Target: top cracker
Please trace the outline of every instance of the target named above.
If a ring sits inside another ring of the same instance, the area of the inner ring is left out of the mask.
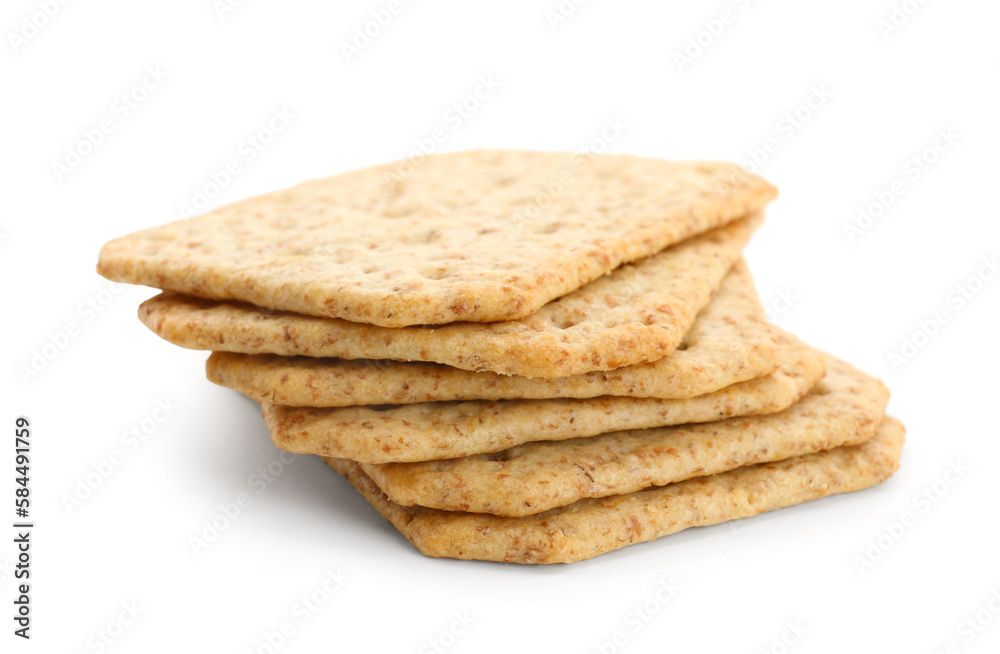
[[[755,211],[777,196],[773,185],[733,164],[709,162],[672,162],[632,156],[481,150],[431,156],[408,167],[396,162],[316,180],[230,204],[193,218],[130,234],[105,244],[99,257],[98,272],[111,280],[145,285],[215,300],[241,300],[266,308],[390,327],[463,321],[484,322],[519,319],[621,265]]]

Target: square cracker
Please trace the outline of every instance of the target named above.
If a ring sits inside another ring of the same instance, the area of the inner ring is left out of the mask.
[[[366,474],[397,504],[516,517],[535,514],[584,499],[624,494],[758,463],[769,462],[865,441],[874,435],[888,400],[888,391],[879,381],[828,355],[825,378],[803,398],[780,412],[708,423],[605,433],[594,437],[530,442],[501,452],[445,460],[410,463],[361,464]]]
[[[901,423],[886,416],[875,436],[864,443],[747,467],[618,496],[581,500],[573,504],[529,517],[500,517],[487,514],[444,511],[419,507],[404,507],[390,501],[355,462],[343,459],[326,459],[327,463],[345,477],[384,517],[426,556],[536,564],[579,561],[635,543],[653,540],[691,527],[706,526],[745,517],[831,495],[859,490],[878,484],[892,475],[898,468],[905,432]]]
[[[604,396],[584,399],[436,402],[388,407],[308,408],[261,405],[273,442],[282,449],[375,463],[429,461],[499,451],[533,441],[558,441],[616,431],[720,420],[724,418],[776,412],[786,408],[808,391],[824,375],[824,358],[791,336],[780,332],[781,368],[772,374],[738,384],[701,396],[683,399],[665,399]],[[462,484],[461,477],[449,477],[446,471],[438,471],[439,476]],[[390,469],[398,476],[408,469],[404,466]]]
[[[627,265],[547,305],[526,319],[497,323],[458,323],[433,327],[387,328],[339,320],[268,311],[240,303],[225,303],[170,294],[155,297],[140,305],[139,317],[153,332],[178,345],[198,349],[353,359],[389,359],[407,361],[434,361],[462,369],[532,377],[563,377],[658,360],[673,352],[734,263],[763,218],[757,214],[680,243],[658,254]]]
[[[746,265],[740,260],[728,274],[707,306],[700,312],[676,351],[654,362],[623,367],[607,372],[593,372],[561,378],[530,378],[464,370],[439,363],[378,360],[352,360],[213,352],[205,365],[209,380],[238,391],[263,404],[310,407],[333,407],[471,400],[586,398],[606,395],[679,399],[704,395],[731,385],[768,374],[778,368],[780,356]]]
[[[98,272],[111,280],[145,285],[210,299],[237,300],[272,309],[392,327],[462,321],[487,322],[524,318],[551,300],[576,289],[618,267],[762,208],[777,194],[773,185],[733,164],[710,162],[673,162],[622,155],[575,155],[567,153],[483,150],[430,156],[407,177],[397,175],[395,162],[338,175],[229,204],[198,217],[143,230],[107,243],[99,255]]]

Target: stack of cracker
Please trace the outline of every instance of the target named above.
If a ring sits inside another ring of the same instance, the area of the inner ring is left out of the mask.
[[[287,451],[320,455],[425,555],[525,563],[572,562],[697,526],[710,525],[878,484],[897,470],[904,432],[900,423],[883,415],[889,394],[880,382],[767,323],[742,251],[777,191],[764,180],[731,164],[663,161],[628,156],[502,151],[478,151],[432,156],[402,174],[398,163],[356,171],[231,204],[193,219],[138,232],[105,245],[97,270],[111,280],[154,286],[165,291],[141,305],[139,317],[155,334],[186,348],[209,350],[208,378],[259,401],[274,443]]]

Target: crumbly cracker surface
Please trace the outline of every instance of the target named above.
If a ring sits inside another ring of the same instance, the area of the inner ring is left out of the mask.
[[[791,336],[779,332],[781,366],[776,372],[694,398],[668,399],[602,396],[594,398],[575,399],[438,402],[388,407],[305,408],[263,404],[263,413],[276,446],[289,451],[347,458],[373,463],[427,461],[500,451],[532,441],[554,441],[591,436],[614,431],[713,421],[731,417],[778,412],[799,399],[824,375],[824,358]]]
[[[876,435],[860,445],[846,446],[771,463],[756,465],[618,496],[582,500],[571,505],[528,517],[507,517],[402,506],[391,502],[355,461],[327,458],[327,463],[345,477],[387,521],[399,530],[418,550],[427,556],[533,564],[574,562],[637,543],[649,541],[692,527],[713,525],[833,495],[869,488],[889,478],[898,468],[905,432],[898,420],[885,417]]]
[[[777,194],[773,185],[733,164],[713,162],[675,162],[613,154],[583,156],[570,153],[480,150],[430,156],[408,176],[397,175],[398,162],[353,171],[235,202],[194,218],[139,231],[107,243],[99,254],[98,273],[115,281],[145,285],[208,299],[242,301],[266,308],[391,327],[471,321],[488,322],[524,318],[551,301],[618,267],[762,208]]]
[[[244,304],[212,301],[165,293],[144,302],[139,309],[139,318],[153,331],[174,344],[196,349],[354,359],[387,359],[403,361],[432,361],[463,369],[533,377],[563,377],[659,360],[674,351],[731,268],[762,219],[758,214],[682,242],[656,255],[625,266],[549,304],[525,319],[496,323],[458,323],[433,327],[386,328],[341,320],[268,311]]]
[[[473,372],[437,363],[331,359],[213,352],[205,365],[209,380],[239,391],[261,403],[309,407],[331,407],[475,400],[585,398],[609,395],[679,399],[704,395],[739,382],[769,374],[778,368],[780,355],[746,265],[740,261],[726,277],[710,302],[699,314],[677,350],[658,361],[562,378],[531,378],[503,375],[487,371]]]
[[[875,433],[888,400],[888,392],[881,383],[842,361],[826,356],[826,377],[803,398],[777,413],[733,418],[716,422],[603,433],[599,436],[527,443],[499,452],[443,460],[409,463],[363,464],[363,468],[394,503],[509,516],[531,515],[583,499],[623,494],[749,465],[778,460],[865,441]]]

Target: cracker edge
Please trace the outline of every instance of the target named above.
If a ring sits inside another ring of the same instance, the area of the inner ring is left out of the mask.
[[[581,540],[547,524],[553,512],[527,518],[501,518],[476,514],[481,524],[465,530],[480,534],[467,548],[460,542],[463,529],[434,530],[433,521],[461,521],[467,514],[451,515],[447,512],[430,509],[410,509],[394,504],[384,496],[355,462],[341,459],[323,459],[347,480],[366,500],[422,553],[430,557],[496,561],[528,564],[569,563],[586,559],[632,544],[653,540],[694,527],[713,525],[803,503],[823,497],[865,489],[885,481],[898,470],[905,432],[903,425],[894,418],[886,417],[878,434],[865,443],[737,470],[706,478],[699,478],[656,489],[603,500],[585,500],[555,512],[593,512],[606,519],[617,510],[613,505],[639,494],[655,495],[642,505],[648,509],[654,501],[667,506],[671,497],[684,497],[689,506],[682,510],[692,516],[654,530],[637,530],[622,524],[610,525],[609,533],[594,541]],[[763,488],[760,492],[746,491],[741,498],[734,490],[727,491],[727,497],[713,499],[718,486],[738,481],[742,489]],[[530,543],[521,542],[523,533],[533,536]],[[729,508],[719,506],[727,501]]]

